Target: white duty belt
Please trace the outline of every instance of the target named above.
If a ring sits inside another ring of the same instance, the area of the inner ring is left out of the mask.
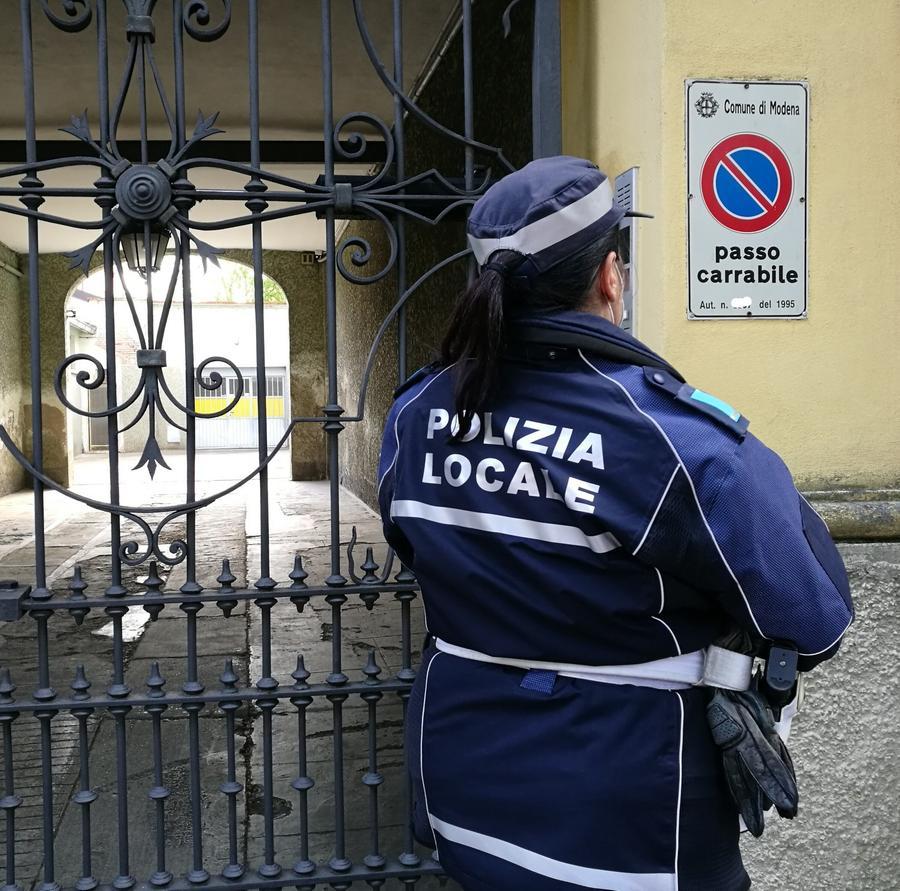
[[[529,670],[554,672],[561,676],[596,682],[622,685],[626,684],[672,690],[685,689],[696,686],[720,687],[725,689],[741,691],[749,688],[753,663],[753,657],[715,646],[672,657],[637,664],[595,666],[573,663],[561,663],[497,657],[452,644],[437,638],[434,644],[440,652],[466,659]]]

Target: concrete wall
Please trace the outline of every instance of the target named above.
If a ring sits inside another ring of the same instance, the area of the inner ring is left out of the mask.
[[[788,6],[775,0],[723,0],[713,5],[682,0],[563,0],[564,151],[593,158],[610,175],[638,164],[640,206],[657,217],[639,224],[637,335],[672,361],[692,382],[727,399],[751,419],[751,430],[783,454],[801,488],[812,490],[837,539],[872,540],[872,544],[843,544],[858,615],[838,658],[811,674],[806,708],[796,722],[792,745],[801,785],[801,814],[795,822],[776,821],[760,841],[745,837],[744,854],[756,888],[896,889],[900,872],[900,824],[895,800],[900,774],[900,673],[897,662],[900,544],[874,542],[900,538],[900,500],[895,487],[900,476],[900,377],[894,368],[900,316],[896,303],[900,272],[887,258],[900,233],[900,214],[878,210],[900,185],[900,173],[883,149],[900,138],[900,85],[896,52],[900,5],[883,0],[860,4],[798,0]],[[809,208],[809,318],[805,321],[757,320],[687,322],[686,198],[684,84],[685,78],[806,79],[810,87]]]
[[[507,158],[518,168],[531,158],[531,35],[530,4],[520,4],[513,13],[513,31],[507,39],[502,36],[502,15],[509,2],[486,0],[473,6],[473,33],[475,138],[487,144],[502,147]],[[338,275],[337,306],[341,403],[350,412],[355,411],[365,359],[376,329],[399,297],[396,270],[374,285],[353,285]],[[386,335],[370,383],[363,422],[350,425],[341,435],[342,483],[371,504],[375,499],[377,463],[383,425],[397,381],[397,326]],[[408,371],[412,371],[436,357],[450,311],[466,280],[466,261],[460,261],[428,277],[408,303]],[[462,48],[458,35],[425,87],[418,104],[447,128],[464,132]],[[406,223],[408,287],[436,264],[466,246],[464,223],[459,219],[445,221],[436,227],[417,222]],[[446,176],[464,176],[464,151],[459,145],[409,117],[406,124],[406,176],[434,168]],[[387,256],[387,238],[380,223],[355,221],[346,228],[343,238],[358,234],[367,237],[373,246],[373,261],[360,271],[368,275],[383,266]],[[476,154],[475,165],[490,165],[491,156]],[[503,175],[498,166],[494,176]]]
[[[773,819],[760,840],[744,834],[742,853],[756,890],[887,891],[900,887],[900,814],[897,807],[900,755],[900,672],[896,670],[900,637],[900,542],[840,545],[855,598],[857,618],[837,657],[809,674],[804,708],[793,724],[790,749],[796,766],[801,798],[799,816],[792,821]]]
[[[66,327],[64,321],[65,301],[72,287],[81,277],[81,271],[68,269],[69,261],[63,255],[50,254],[39,257],[38,281],[40,304],[40,315],[38,323],[40,333],[44,469],[47,475],[65,487],[69,483],[67,413],[55,395],[53,384],[56,370],[66,355]],[[23,289],[21,338],[23,367],[29,368],[31,359],[29,285],[26,277],[22,282]],[[24,388],[23,399],[27,428],[25,434],[26,450],[31,453],[31,392],[30,384]],[[20,264],[26,266],[25,257]]]
[[[900,268],[887,260],[888,247],[900,239],[900,214],[889,211],[884,198],[900,189],[900,172],[884,149],[900,141],[900,81],[897,63],[900,5],[886,0],[850,4],[837,0],[795,0],[787,11],[781,0],[722,0],[714,5],[683,0],[564,0],[564,148],[571,153],[589,156],[611,173],[639,164],[640,204],[657,218],[640,223],[638,336],[668,357],[690,381],[727,399],[751,419],[751,429],[783,454],[802,486],[894,486],[900,479],[900,377],[885,365],[900,339],[900,313],[893,297],[900,289]],[[804,321],[764,320],[686,321],[684,79],[693,77],[807,79],[810,87],[809,205],[809,319]]]
[[[338,276],[337,293],[338,391],[338,402],[348,415],[356,415],[363,375],[369,351],[376,332],[397,298],[397,275],[393,272],[381,282],[370,285],[356,285]],[[392,400],[392,392],[397,383],[397,353],[396,326],[392,326],[382,343],[371,376],[361,422],[348,422],[339,439],[342,484],[370,503],[374,503],[378,460],[384,420]],[[378,222],[356,221],[345,230],[343,237],[365,237],[372,247],[372,259],[366,270],[367,274],[384,266],[389,257],[389,246],[386,234]]]
[[[292,417],[319,416],[325,403],[326,360],[325,355],[325,312],[323,268],[320,263],[304,264],[298,251],[264,251],[263,270],[283,288],[289,305],[290,375],[290,409]],[[323,432],[319,424],[299,424],[294,429],[291,439],[292,478],[296,480],[324,479],[326,472]],[[233,250],[225,253],[225,257],[252,265],[252,252]]]
[[[23,382],[28,374],[22,363],[21,328],[20,278],[7,269],[0,267],[0,422],[18,445],[23,445],[23,417],[22,404]],[[0,496],[16,490],[25,484],[24,473],[5,449],[0,449]],[[0,261],[14,269],[18,269],[18,257],[4,245],[0,244]]]

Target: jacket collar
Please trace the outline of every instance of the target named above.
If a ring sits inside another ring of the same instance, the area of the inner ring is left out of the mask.
[[[668,363],[636,338],[602,318],[592,314],[573,311],[562,311],[554,313],[520,317],[512,322],[510,328],[513,341],[570,347],[596,354],[615,362],[660,368],[665,370],[683,382],[684,378]]]

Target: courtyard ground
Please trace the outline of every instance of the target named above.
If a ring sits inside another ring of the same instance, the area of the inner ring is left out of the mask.
[[[301,553],[312,583],[328,575],[329,499],[327,483],[291,482],[287,451],[277,456],[270,470],[270,540],[272,576],[287,583],[295,554]],[[226,557],[239,587],[259,578],[260,525],[257,487],[253,481],[197,513],[198,581],[213,590]],[[102,592],[109,580],[109,518],[55,492],[46,493],[48,584],[64,592],[78,564],[91,594]],[[260,610],[242,603],[228,618],[211,603],[198,614],[200,679],[208,689],[220,689],[225,660],[231,659],[241,687],[260,678]],[[143,609],[131,610],[126,618],[126,681],[135,692],[143,690],[155,662],[171,691],[185,682],[185,613],[169,606],[153,621]],[[323,681],[331,666],[333,619],[330,605],[314,599],[300,612],[289,602],[279,603],[272,612],[273,675],[288,685],[299,653],[304,655],[311,682]],[[53,777],[57,881],[70,888],[81,874],[81,809],[72,798],[78,787],[78,723],[70,714],[53,720]],[[131,874],[142,880],[156,869],[154,782],[151,715],[136,710],[127,717]],[[16,792],[25,800],[16,813],[17,882],[26,889],[39,885],[42,853],[41,769],[38,721],[22,717],[14,725]],[[110,682],[112,641],[110,617],[95,609],[77,626],[70,615],[55,615],[50,622],[51,684],[65,693],[79,664],[96,691]],[[192,836],[187,714],[178,708],[163,713],[162,736],[165,785],[172,791],[166,803],[167,868],[178,876],[191,870]],[[117,875],[116,744],[115,721],[106,714],[88,719],[92,787],[100,796],[92,807],[93,874],[105,882]],[[394,598],[385,594],[370,612],[354,597],[342,609],[344,671],[353,679],[363,679],[361,671],[371,652],[387,678],[401,666],[400,609]],[[204,866],[216,873],[228,862],[227,797],[219,788],[226,778],[228,745],[222,711],[208,706],[200,721]],[[298,858],[298,793],[290,784],[298,775],[298,710],[283,700],[273,713],[274,810],[277,859],[288,872]],[[309,795],[311,857],[325,862],[333,854],[334,791],[332,705],[319,700],[308,709],[308,773],[316,782]],[[402,743],[403,705],[395,695],[378,704],[379,770],[385,778],[379,792],[382,852],[395,858],[404,848],[405,799]],[[258,709],[242,709],[236,723],[237,778],[245,790],[238,798],[238,861],[262,862],[262,718]],[[352,696],[344,705],[344,751],[348,856],[357,861],[369,850],[369,788],[361,781],[367,770],[367,704]],[[0,578],[33,582],[32,494],[21,492],[0,499]],[[10,667],[14,683],[24,692],[37,687],[34,621],[0,624],[0,666]],[[122,471],[122,503],[170,503],[183,499],[184,459],[174,455],[171,472],[160,468],[151,484],[144,472]],[[248,452],[204,452],[197,462],[199,494],[216,491],[253,468],[256,454]],[[347,542],[355,525],[358,535],[357,566],[368,542],[374,545],[379,563],[385,557],[379,519],[352,494],[341,492],[341,540]],[[105,499],[106,455],[86,455],[75,462],[73,490]],[[167,590],[176,590],[185,580],[183,563],[163,575]],[[419,601],[412,606],[414,648],[422,639]],[[146,566],[126,573],[132,586],[146,575]],[[164,541],[180,537],[184,530],[173,523]],[[123,455],[122,468],[133,467],[138,456]],[[417,888],[437,887],[434,879],[424,879]]]

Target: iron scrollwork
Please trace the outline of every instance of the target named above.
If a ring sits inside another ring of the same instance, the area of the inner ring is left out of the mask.
[[[218,24],[210,24],[213,19],[207,0],[185,0],[183,10],[183,20],[185,29],[190,36],[196,40],[203,42],[212,42],[218,39],[226,32],[230,25],[232,12],[232,0],[220,0],[223,7]]]
[[[59,0],[62,7],[62,15],[53,9],[53,0],[40,0],[40,4],[47,18],[58,28],[69,33],[76,33],[85,29],[91,24],[93,13],[89,0]]]
[[[372,138],[384,145],[384,161],[367,177],[308,182],[265,169],[260,163],[239,163],[201,154],[204,141],[224,131],[216,126],[218,115],[199,112],[190,134],[176,121],[173,107],[183,107],[183,81],[176,67],[176,90],[181,90],[180,102],[171,103],[156,59],[154,13],[158,0],[124,0],[127,49],[119,91],[100,112],[100,136],[92,130],[87,109],[76,114],[60,129],[81,143],[84,154],[0,170],[0,179],[23,175],[16,191],[24,208],[4,206],[0,209],[44,222],[98,231],[87,244],[66,254],[72,267],[88,274],[98,251],[111,255],[114,273],[124,291],[137,343],[134,362],[140,373],[135,388],[118,403],[113,394],[106,409],[80,407],[65,391],[70,369],[88,363],[71,377],[75,387],[95,391],[106,382],[109,371],[98,358],[83,353],[67,356],[54,371],[53,387],[63,407],[82,418],[115,420],[117,433],[125,432],[146,418],[148,434],[137,465],[153,477],[159,468],[170,469],[156,434],[159,417],[184,432],[192,421],[221,417],[234,410],[244,395],[244,378],[227,356],[206,357],[190,372],[189,384],[207,393],[219,390],[223,377],[210,365],[227,366],[236,377],[236,389],[225,405],[207,413],[178,398],[167,374],[163,341],[180,272],[176,263],[166,285],[166,295],[158,322],[153,315],[154,270],[147,270],[143,313],[130,289],[120,256],[123,239],[131,237],[148,244],[159,231],[171,239],[176,257],[186,256],[186,246],[204,262],[217,263],[222,251],[197,233],[224,230],[310,213],[371,219],[383,229],[389,251],[379,269],[369,270],[375,252],[369,239],[353,233],[337,245],[331,259],[339,276],[358,286],[382,281],[396,266],[400,250],[398,230],[404,218],[436,226],[458,207],[472,204],[490,185],[495,175],[492,165],[462,186],[433,169],[391,180],[396,158],[395,131],[375,114],[352,111],[329,125],[325,135],[338,162],[353,163],[363,157]],[[38,176],[42,171],[88,165],[101,169],[93,191],[102,216],[90,221],[68,219],[41,211],[43,184]],[[420,108],[389,73],[375,48],[360,0],[352,0],[360,41],[375,73],[406,112],[446,138],[490,159],[502,173],[513,168],[501,150],[444,126]],[[148,135],[146,123],[141,124],[142,159],[138,161],[125,157],[119,146],[120,123],[127,100],[136,89],[144,106],[151,89],[161,106],[172,137],[164,157],[147,158]],[[248,175],[243,192],[247,212],[210,222],[191,219],[190,210],[202,198],[238,198],[239,194],[222,190],[203,193],[189,178],[200,168]],[[220,39],[232,25],[232,0],[176,0],[185,34],[206,44]],[[91,0],[39,0],[51,25],[70,33],[85,31],[97,18]],[[463,252],[439,264],[411,288],[405,288],[373,341],[362,382],[355,416],[341,416],[341,422],[360,420],[375,355],[388,329],[425,278],[464,256]],[[148,542],[143,548],[129,546],[120,556],[130,564],[153,558],[169,563],[183,559],[189,545],[178,543],[170,554],[161,553],[157,539],[170,520],[153,530],[136,520]],[[344,410],[331,405],[320,420],[331,431]],[[101,508],[116,514],[118,507],[110,501]],[[253,475],[259,473],[269,461],[262,458]]]

